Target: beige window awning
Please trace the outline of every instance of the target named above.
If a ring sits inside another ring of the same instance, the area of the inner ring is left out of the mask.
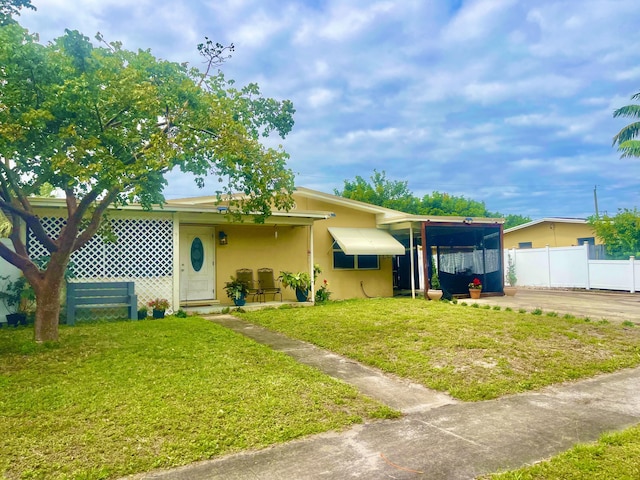
[[[405,255],[405,247],[386,231],[374,228],[353,228],[329,227],[328,230],[345,254],[350,255]]]

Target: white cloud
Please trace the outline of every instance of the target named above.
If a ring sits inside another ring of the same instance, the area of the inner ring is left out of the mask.
[[[288,24],[287,20],[282,18],[276,18],[263,11],[258,11],[242,22],[240,26],[236,28],[232,35],[234,39],[234,43],[242,47],[255,47],[263,45],[269,41],[271,37],[283,30]]]
[[[619,71],[614,74],[614,79],[619,80],[635,80],[640,79],[640,66]]]
[[[545,165],[545,161],[541,159],[529,158],[523,158],[511,163],[513,166],[520,169],[530,169],[539,168]]]
[[[317,108],[322,107],[332,102],[336,97],[336,93],[330,90],[322,88],[318,88],[313,90],[309,92],[308,101],[309,105],[313,108]]]
[[[576,93],[582,85],[582,80],[575,78],[571,78],[554,74],[547,74],[528,78],[524,78],[513,81],[499,81],[471,83],[464,88],[464,93],[470,100],[482,103],[488,103],[503,102],[509,100],[525,97],[532,94],[539,95],[544,95],[548,97],[569,97]]]
[[[324,14],[305,19],[297,31],[294,38],[297,43],[306,44],[313,42],[318,38],[336,42],[342,42],[357,36],[360,32],[371,27],[375,20],[393,10],[397,5],[390,1],[354,6],[340,2],[332,4]]]
[[[461,9],[444,30],[442,37],[445,42],[462,43],[480,39],[489,33],[494,25],[499,21],[502,14],[510,7],[516,3],[516,0],[477,0],[463,3]]]
[[[381,141],[388,141],[399,138],[399,131],[395,128],[384,128],[386,129],[372,130],[358,130],[349,132],[342,137],[336,140],[336,143],[341,145],[352,144],[356,142]]]

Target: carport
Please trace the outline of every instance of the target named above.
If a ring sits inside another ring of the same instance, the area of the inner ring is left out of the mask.
[[[383,220],[378,224],[386,224],[392,233],[406,248],[404,256],[396,257],[396,284],[400,287],[410,288],[414,298],[419,277],[418,269],[422,268],[425,292],[430,287],[434,261],[442,289],[447,297],[468,295],[468,284],[475,278],[479,278],[483,285],[482,295],[503,295],[504,280],[503,249],[503,219],[487,218],[423,216],[406,215],[406,216]],[[423,251],[422,262],[419,262],[418,247]]]

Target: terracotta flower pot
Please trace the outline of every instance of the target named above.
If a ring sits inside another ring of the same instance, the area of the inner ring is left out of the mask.
[[[481,289],[469,289],[469,292],[471,299],[479,299],[481,295]]]

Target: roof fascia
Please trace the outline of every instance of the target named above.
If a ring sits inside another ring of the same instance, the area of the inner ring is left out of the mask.
[[[309,189],[304,187],[296,187],[294,194],[299,194],[304,197],[322,201],[370,213],[381,214],[387,214],[394,215],[403,214],[403,212],[374,205],[368,203],[350,199]]]
[[[110,206],[108,210],[115,211],[124,211],[154,213],[152,212],[164,213],[211,214],[226,218],[226,213],[219,210],[217,206],[192,205],[166,204],[151,210],[144,210],[140,204],[133,204],[119,207]],[[268,218],[277,220],[290,219],[306,219],[312,221],[329,219],[333,214],[332,212],[322,211],[292,211],[288,212],[278,211],[273,211]],[[29,199],[33,206],[37,208],[66,208],[66,203],[65,199],[42,197],[34,197]],[[250,219],[252,215],[243,215],[242,219]],[[240,223],[238,222],[229,222],[228,219],[226,223]],[[307,225],[310,222],[302,222]]]
[[[586,219],[576,218],[566,218],[560,217],[556,218],[550,217],[540,219],[536,220],[530,222],[506,229],[504,233],[508,233],[522,229],[528,228],[542,223],[567,223],[578,224],[582,225],[588,223]]]
[[[429,223],[434,224],[443,223],[450,224],[454,223],[465,224],[487,224],[491,225],[500,224],[504,224],[505,219],[501,218],[472,217],[450,216],[429,216],[405,214],[401,216],[396,216],[388,218],[381,217],[376,220],[379,225],[387,225],[392,227],[397,225],[410,224],[415,224],[418,226],[423,223]]]

